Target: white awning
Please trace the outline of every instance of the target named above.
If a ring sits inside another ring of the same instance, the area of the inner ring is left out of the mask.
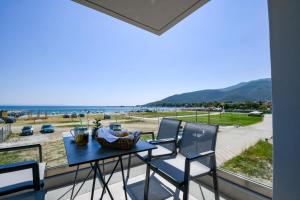
[[[184,18],[189,15],[203,5],[209,1],[207,0],[72,0],[74,1],[107,14],[111,16],[144,29],[153,33],[160,35],[175,25]]]

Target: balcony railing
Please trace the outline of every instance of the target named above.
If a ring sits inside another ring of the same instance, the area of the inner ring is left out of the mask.
[[[46,161],[50,161],[46,170],[45,188],[48,192],[45,199],[53,199],[55,195],[59,194],[63,195],[62,191],[66,192],[70,187],[73,181],[76,167],[67,167],[63,144],[61,140],[55,140],[55,145],[43,147],[43,154]],[[219,188],[220,192],[225,199],[262,199],[272,199],[272,187],[256,182],[249,178],[221,169],[218,170]],[[205,190],[208,196],[214,196],[210,191],[212,182],[210,175],[205,177],[201,178],[194,182],[190,192],[196,199],[201,199],[199,195],[201,195],[201,190],[199,190],[199,185],[206,189]],[[132,172],[131,176],[132,181],[139,180],[139,177],[145,177],[145,165],[138,159],[134,157],[131,165],[137,167]],[[82,165],[79,175],[79,180],[82,180],[87,175],[90,165]],[[106,173],[110,173],[116,159],[110,159],[105,161],[105,165]],[[217,145],[217,159],[221,159],[218,163],[222,163],[227,156],[222,153],[229,151],[218,150],[218,143]],[[151,130],[157,129],[159,122],[159,118],[155,120],[151,119],[147,120],[149,126],[151,122]],[[136,119],[130,116],[132,118],[124,120],[124,125],[128,125],[132,129],[133,122],[142,123]],[[82,194],[90,192],[91,188],[86,184],[80,194]],[[54,159],[50,158],[49,155],[55,152],[60,152],[59,157]],[[220,138],[223,143],[219,148],[224,148],[224,144],[229,141],[228,138]],[[112,184],[120,184],[122,183],[121,179],[115,178]],[[223,134],[228,132],[228,128],[221,128],[221,134],[228,136],[229,135]],[[127,158],[124,156],[124,166],[127,167]],[[254,135],[253,141],[258,139],[254,132]],[[61,133],[56,136],[62,138]],[[270,134],[267,131],[263,135]],[[236,129],[237,131],[242,130],[242,128]],[[270,120],[268,116],[265,120]],[[243,132],[243,138],[246,136]],[[118,193],[119,189],[117,189],[116,193]],[[163,185],[166,184],[163,180]],[[171,192],[170,194],[176,195]],[[66,198],[67,194],[63,197]],[[118,167],[117,170],[121,170]],[[31,156],[34,155],[30,153]]]

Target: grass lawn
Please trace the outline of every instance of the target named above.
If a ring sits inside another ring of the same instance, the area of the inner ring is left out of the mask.
[[[16,162],[21,161],[20,157],[20,153],[19,152],[15,152],[16,151],[12,152],[0,152],[0,164],[7,164]]]
[[[247,114],[239,113],[222,113],[224,114],[210,115],[210,124],[216,124],[224,126],[229,126],[236,125],[245,126],[254,124],[262,121],[263,117],[249,116]],[[201,117],[197,117],[197,122],[200,123],[208,123],[208,116],[199,116]],[[187,122],[196,122],[196,117],[181,117],[180,119]]]
[[[121,122],[121,124],[132,124],[141,123],[145,123],[145,121],[141,119],[132,119],[130,120],[126,120]]]
[[[244,175],[252,177],[265,179],[270,180],[272,179],[272,170],[273,172],[272,163],[272,146],[273,145],[268,142],[261,140],[259,142],[245,150],[239,155],[224,163],[222,167],[222,168],[238,173],[244,174]]]
[[[37,148],[35,149],[31,149],[19,150],[4,152],[0,152],[0,164],[6,164],[18,162],[29,160],[38,160],[38,152]]]
[[[123,114],[113,114],[115,115],[111,115],[111,119],[113,120],[117,120],[115,121],[122,120],[129,119],[131,118],[127,115]]]
[[[129,119],[129,117],[125,114],[116,113],[109,115],[111,116],[111,120],[116,120]],[[104,114],[100,114],[96,115],[93,115],[89,116],[90,121],[91,120],[96,119],[104,120]]]
[[[20,137],[20,133],[18,132],[12,132],[11,135],[10,133],[6,139],[6,141],[9,140],[11,140],[15,138],[19,138]]]
[[[52,124],[61,123],[65,123],[80,122],[80,118],[64,118],[61,116],[51,116],[46,119],[39,119],[35,120],[31,119],[18,119],[16,123],[14,124],[19,125],[25,125],[40,124],[44,124],[48,123]]]
[[[168,111],[164,112],[138,112],[132,113],[129,115],[140,117],[145,117],[147,118],[156,117],[160,116],[159,117],[178,116],[191,115],[195,115],[196,113],[195,111],[177,111],[179,112],[173,111]],[[199,114],[206,114],[207,112],[198,111],[197,113]]]
[[[47,162],[47,167],[52,167],[63,164],[67,164],[65,149],[63,144],[63,140],[61,139],[62,140],[52,141],[41,143],[42,147],[43,158],[44,162]],[[34,149],[30,149],[14,151],[4,152],[0,152],[0,164],[6,164],[24,161],[29,160],[38,160],[38,150],[39,149],[35,148]]]
[[[141,140],[145,141],[150,140],[152,140],[152,136],[150,134],[148,135],[142,135],[140,139]]]

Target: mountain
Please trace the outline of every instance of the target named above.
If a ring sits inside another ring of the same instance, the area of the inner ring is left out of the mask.
[[[166,98],[159,101],[147,104],[147,106],[157,105],[163,103],[188,103],[211,102],[234,102],[257,101],[271,101],[271,91],[272,89],[270,77],[265,79],[261,79],[247,82],[243,82],[226,88],[218,89],[213,89],[203,90],[174,95]]]

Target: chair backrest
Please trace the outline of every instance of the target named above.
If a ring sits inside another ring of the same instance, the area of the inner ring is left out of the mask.
[[[163,118],[161,121],[158,132],[157,137],[158,141],[160,139],[164,139],[173,138],[176,140],[177,140],[180,126],[181,122],[181,120],[174,119],[168,118]],[[171,144],[163,144],[162,146],[171,150],[172,151],[176,150],[176,146],[175,146]]]
[[[218,130],[218,125],[198,124],[190,123],[186,123],[185,127],[184,128],[182,137],[181,141],[179,145],[179,153],[183,155],[183,156],[192,155],[196,155],[210,150],[215,151],[217,134]],[[212,160],[211,157],[205,157],[207,158],[202,158],[197,160],[197,161],[206,166],[212,168],[213,166]]]
[[[174,119],[168,118],[163,118],[161,121],[158,132],[157,137],[157,139],[177,138],[178,137],[179,127],[180,129],[181,120]]]

